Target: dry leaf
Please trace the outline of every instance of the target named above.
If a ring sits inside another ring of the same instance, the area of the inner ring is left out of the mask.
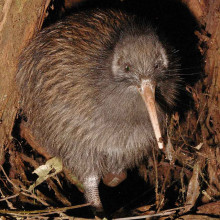
[[[35,183],[30,186],[28,190],[31,191],[37,186],[50,177],[53,176],[62,171],[63,165],[62,167],[62,162],[59,158],[55,157],[46,162],[46,164],[39,166],[33,173],[37,174],[39,176]]]
[[[220,201],[216,201],[218,202],[214,202],[203,205],[199,207],[198,208],[197,214],[198,213],[203,214],[216,215],[220,215]]]
[[[186,201],[186,207],[184,211],[184,212],[188,212],[195,204],[198,197],[200,193],[199,177],[200,171],[200,162],[198,162],[194,165],[193,174],[190,180],[188,187]]]

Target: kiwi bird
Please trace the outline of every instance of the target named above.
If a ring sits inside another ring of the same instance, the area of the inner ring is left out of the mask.
[[[16,79],[21,98],[21,108],[27,119],[26,123],[38,143],[44,147],[50,154],[61,158],[64,164],[84,185],[86,199],[98,210],[102,210],[102,205],[99,196],[98,187],[100,180],[109,174],[119,175],[139,165],[149,154],[153,146],[158,145],[161,149],[163,144],[161,138],[165,130],[165,118],[176,102],[180,80],[180,75],[177,70],[179,65],[178,60],[174,55],[173,49],[161,40],[156,31],[148,24],[137,17],[118,10],[110,10],[93,9],[93,10],[76,13],[42,30],[29,44],[24,50],[20,58]]]

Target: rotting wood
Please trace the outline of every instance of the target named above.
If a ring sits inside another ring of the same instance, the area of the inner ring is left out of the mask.
[[[0,30],[0,97],[0,161],[2,161],[4,157],[4,146],[7,146],[12,140],[11,133],[16,115],[18,107],[18,95],[14,81],[15,71],[16,73],[16,67],[19,55],[22,49],[27,43],[30,38],[38,31],[37,26],[41,17],[41,9],[45,9],[45,0],[16,1],[8,0],[4,1],[1,1],[0,6],[3,9],[1,13]]]

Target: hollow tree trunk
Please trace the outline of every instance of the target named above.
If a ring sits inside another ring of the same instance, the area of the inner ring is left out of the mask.
[[[207,49],[201,48],[201,52],[203,53],[205,61],[205,65],[204,69],[206,77],[203,82],[203,85],[206,89],[201,92],[203,92],[201,100],[200,100],[205,107],[206,105],[206,117],[202,128],[203,138],[204,143],[210,145],[215,145],[219,143],[220,139],[220,55],[219,51],[220,39],[220,1],[212,0],[183,0],[183,2],[187,4],[189,8],[196,18],[198,22],[201,26],[203,28],[202,33],[196,33],[199,38],[201,43],[205,44]]]
[[[51,1],[41,0],[17,1],[10,0],[0,1],[0,61],[1,59],[0,66],[0,164],[2,164],[4,160],[4,149],[12,140],[11,133],[14,123],[18,106],[18,94],[16,90],[14,79],[19,54],[30,38],[38,31],[41,26],[46,6]]]
[[[44,18],[46,9],[51,0],[38,0],[20,1],[6,0],[0,2],[0,75],[0,165],[4,163],[4,149],[11,143],[12,139],[11,133],[14,125],[14,121],[19,104],[19,97],[15,85],[14,79],[18,58],[21,51],[27,43],[30,38],[40,29]],[[220,51],[219,47],[220,43],[220,0],[179,0],[186,4],[194,15],[201,26],[201,32],[195,33],[200,40],[200,48],[201,52],[204,56],[205,64],[204,70],[206,75],[203,80],[197,83],[196,87],[197,89],[196,98],[199,100],[201,108],[197,108],[201,127],[201,139],[207,149],[211,146],[218,146],[220,138]],[[220,157],[216,156],[218,162]],[[66,4],[68,5],[68,0],[66,0]],[[216,171],[213,175],[219,172]]]

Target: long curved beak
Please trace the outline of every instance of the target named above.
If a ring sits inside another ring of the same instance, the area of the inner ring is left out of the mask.
[[[155,84],[150,80],[142,80],[141,86],[139,90],[140,93],[144,101],[148,111],[150,118],[151,122],[155,135],[158,145],[159,149],[162,149],[164,144],[163,144],[161,132],[159,123],[156,110],[155,99]]]

